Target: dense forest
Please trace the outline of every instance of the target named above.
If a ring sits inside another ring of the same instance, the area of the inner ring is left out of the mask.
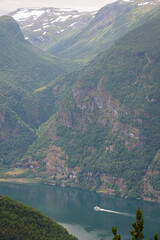
[[[54,240],[77,240],[77,238],[71,235],[61,226],[37,210],[31,207],[27,206],[8,197],[4,196],[0,196],[0,239],[3,240]]]

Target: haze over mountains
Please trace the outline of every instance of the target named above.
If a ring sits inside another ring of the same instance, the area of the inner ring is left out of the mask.
[[[1,54],[0,58],[1,66],[0,70],[1,98],[0,124],[1,128],[0,136],[1,158],[0,174],[1,178],[25,178],[56,185],[76,187],[84,189],[93,190],[129,197],[160,201],[160,128],[159,121],[160,97],[159,93],[160,81],[160,32],[159,28],[160,20],[160,11],[159,2],[133,1],[135,2],[117,2],[106,6],[95,13],[81,13],[64,9],[20,9],[10,15],[17,19],[26,38],[37,46],[48,49],[51,55],[32,46],[23,36],[18,25],[12,17],[0,17],[0,25],[1,35],[0,40]],[[80,62],[82,66],[73,70]],[[89,58],[93,60],[85,65]],[[78,22],[73,25],[76,18]]]
[[[78,29],[88,23],[94,16],[96,12],[79,12],[75,10],[71,9],[46,8],[35,8],[31,9],[20,9],[10,14],[19,24],[24,34],[25,38],[31,42],[34,45],[44,49],[48,48],[58,41],[74,33]]]
[[[94,56],[104,50],[109,48],[117,38],[154,17],[159,15],[157,8],[160,2],[156,0],[147,2],[137,0],[139,1],[119,1],[108,5],[104,7],[97,12],[80,12],[69,9],[53,9],[55,8],[46,9],[42,8],[38,9],[19,9],[15,12],[10,14],[19,24],[26,38],[35,45],[46,50],[54,55],[69,59],[77,59],[83,61]]]

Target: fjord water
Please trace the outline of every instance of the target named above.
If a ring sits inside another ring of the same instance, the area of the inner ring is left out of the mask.
[[[78,237],[79,240],[108,240],[112,239],[112,225],[116,225],[120,234],[124,240],[131,239],[129,232],[131,225],[135,220],[135,213],[137,206],[141,206],[145,220],[145,226],[144,231],[145,235],[145,239],[150,239],[156,231],[160,236],[160,204],[140,201],[136,200],[129,200],[117,197],[85,191],[51,186],[38,184],[24,184],[4,183],[0,183],[0,195],[6,195],[26,204],[34,207],[61,224],[68,229],[68,231]],[[103,209],[110,210],[115,212],[94,211],[94,206],[98,206]]]

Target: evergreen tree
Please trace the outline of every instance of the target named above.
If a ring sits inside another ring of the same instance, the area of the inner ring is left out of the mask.
[[[115,226],[112,227],[112,232],[114,235],[113,240],[121,240],[121,236],[118,234],[117,233],[117,227]]]
[[[136,222],[132,223],[132,225],[134,229],[135,230],[131,230],[130,233],[133,237],[132,236],[132,240],[142,240],[144,237],[144,235],[142,231],[143,231],[144,225],[144,220],[142,212],[140,209],[140,207],[138,207],[136,211]]]
[[[154,240],[158,240],[158,235],[157,232],[154,236]],[[149,239],[152,240],[152,239],[153,238]]]
[[[144,237],[144,235],[142,231],[143,231],[144,225],[144,220],[142,212],[140,209],[140,207],[138,207],[136,211],[136,223],[135,221],[132,225],[134,229],[135,230],[131,230],[130,233],[133,237],[132,236],[132,240],[142,240]],[[113,240],[121,240],[121,236],[118,234],[117,233],[117,227],[115,226],[112,227],[112,232],[114,235]],[[158,240],[158,235],[157,232],[154,236],[153,240]],[[152,238],[149,239],[152,240]]]

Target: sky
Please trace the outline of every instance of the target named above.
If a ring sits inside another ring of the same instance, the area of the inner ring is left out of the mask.
[[[0,0],[0,15],[4,15],[10,12],[17,10],[18,8],[31,7],[48,7],[67,8],[71,8],[76,10],[85,11],[93,11],[98,10],[102,7],[112,2],[117,1],[115,0]]]

